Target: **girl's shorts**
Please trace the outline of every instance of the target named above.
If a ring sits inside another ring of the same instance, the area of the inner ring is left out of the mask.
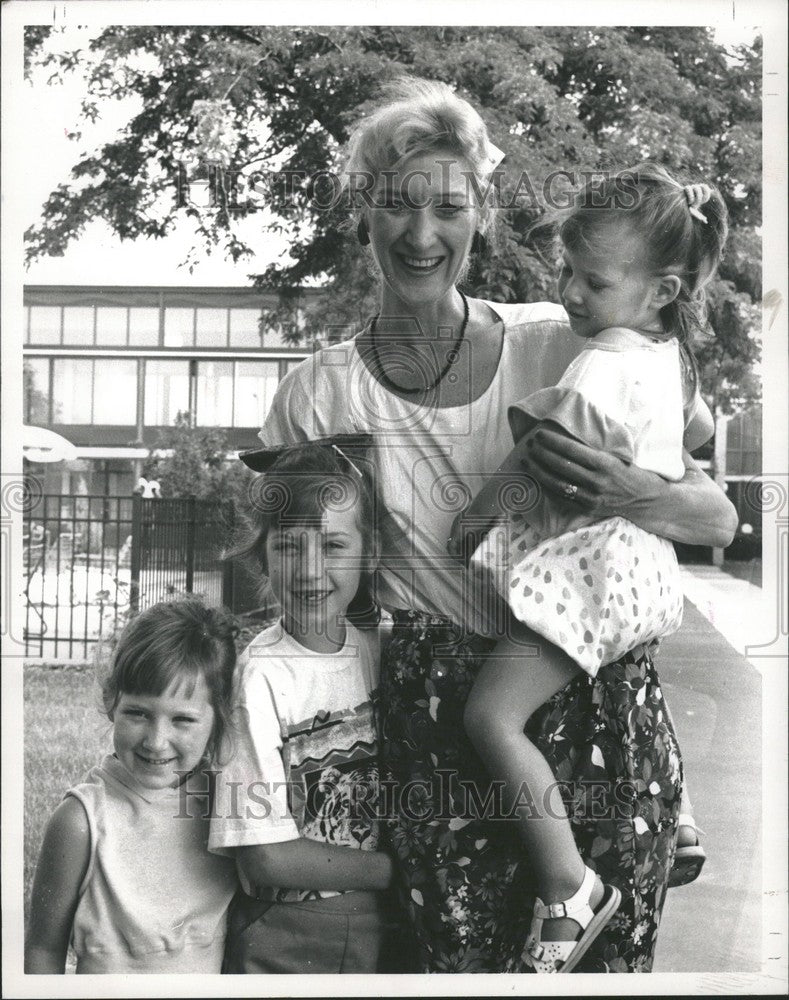
[[[382,893],[370,891],[354,891],[335,896],[302,902],[266,903],[246,897],[236,899],[231,909],[224,972],[230,974],[376,973],[381,970],[382,951],[392,923]]]

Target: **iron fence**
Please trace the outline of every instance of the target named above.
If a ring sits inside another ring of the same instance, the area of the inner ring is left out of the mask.
[[[113,633],[134,612],[180,592],[199,594],[208,604],[235,607],[245,602],[234,569],[220,560],[232,530],[232,508],[226,504],[190,499],[144,499],[140,497],[101,497],[77,495],[44,495],[33,509],[25,512],[23,540],[25,613],[24,634],[27,656],[60,659],[83,659],[89,657],[95,643]]]
[[[223,568],[220,561],[222,553],[232,531],[232,508],[221,504],[189,498],[146,501],[136,497],[133,505],[131,559],[131,601],[132,611],[166,599],[176,592],[200,594],[210,605],[223,604]]]

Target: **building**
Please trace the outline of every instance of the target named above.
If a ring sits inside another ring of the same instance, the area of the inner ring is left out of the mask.
[[[764,499],[763,488],[758,481],[763,478],[762,459],[762,407],[758,404],[725,420],[725,476],[727,495],[738,511],[739,523],[735,540],[726,551],[726,559],[749,559],[760,556],[762,551],[762,518]],[[764,482],[769,494],[769,482]]]
[[[285,338],[282,324],[276,321],[277,294],[241,287],[117,286],[31,285],[24,287],[24,423],[51,428],[77,446],[78,460],[51,466],[29,464],[29,471],[41,479],[45,493],[110,495],[130,495],[161,429],[172,426],[179,411],[189,411],[196,425],[225,429],[231,449],[253,447],[281,377],[310,353],[310,347],[296,346]],[[322,295],[318,289],[302,292],[305,300]]]

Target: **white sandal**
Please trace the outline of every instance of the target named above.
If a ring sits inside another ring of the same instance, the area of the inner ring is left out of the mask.
[[[584,878],[580,887],[573,896],[561,902],[546,905],[539,898],[535,901],[532,923],[523,954],[523,960],[538,973],[571,973],[618,909],[621,902],[621,893],[615,886],[603,884],[604,894],[596,909],[592,909],[589,903],[597,876],[595,872],[586,867]],[[543,920],[568,917],[579,924],[583,933],[579,939],[568,941],[541,941]]]

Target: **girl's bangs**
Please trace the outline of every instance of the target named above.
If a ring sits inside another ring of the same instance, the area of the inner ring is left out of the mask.
[[[189,699],[193,696],[202,668],[199,657],[188,655],[180,655],[178,650],[168,650],[168,656],[158,655],[158,650],[152,650],[147,654],[132,658],[121,666],[118,677],[118,691],[127,694],[145,695],[159,697],[172,686],[176,686]]]
[[[292,476],[280,475],[270,480],[268,486],[280,502],[272,512],[272,528],[276,530],[299,524],[303,525],[320,526],[327,510],[343,510],[359,500],[361,492],[351,476],[339,472],[328,475],[300,475]]]

